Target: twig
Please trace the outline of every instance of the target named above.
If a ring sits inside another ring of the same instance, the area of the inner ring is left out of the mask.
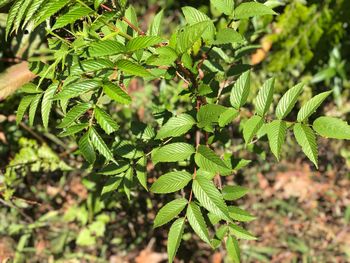
[[[139,28],[133,24],[125,17],[123,17],[122,20],[128,24],[134,31],[138,32],[139,35],[145,35],[145,32],[143,31]]]
[[[45,139],[35,132],[29,127],[25,124],[22,122],[20,122],[19,125],[29,133],[40,142],[43,144],[47,144],[46,143]]]

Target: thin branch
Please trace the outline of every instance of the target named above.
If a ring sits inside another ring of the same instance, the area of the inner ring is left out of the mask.
[[[125,17],[123,17],[122,20],[128,24],[134,31],[138,32],[139,35],[145,35],[145,32],[143,31],[139,28],[133,24]]]

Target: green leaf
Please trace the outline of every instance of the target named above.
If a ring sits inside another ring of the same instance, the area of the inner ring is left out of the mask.
[[[207,104],[199,108],[197,115],[198,127],[201,128],[206,128],[207,131],[212,131],[212,128],[210,127],[213,123],[217,123],[221,114],[226,111],[227,108],[221,105],[213,104]]]
[[[155,50],[156,54],[151,55],[147,60],[146,64],[147,63],[149,65],[159,66],[172,65],[175,60],[176,60],[178,56],[175,50],[172,48],[168,46],[162,46],[164,47],[160,47]]]
[[[182,135],[189,131],[196,122],[195,121],[190,115],[184,113],[179,115],[175,117],[170,118],[165,125],[161,127],[156,137],[156,139],[163,139],[169,137],[177,137]]]
[[[245,72],[237,79],[231,91],[230,98],[230,102],[233,107],[237,109],[238,109],[243,106],[246,102],[249,95],[250,87],[250,72],[249,70]]]
[[[212,22],[208,21],[205,21],[187,26],[183,28],[178,32],[177,37],[176,47],[176,51],[181,54],[186,52],[193,47],[196,42],[201,39],[202,35],[211,24]]]
[[[140,65],[134,63],[128,60],[122,59],[120,60],[118,60],[116,64],[119,70],[121,70],[127,74],[142,77],[151,77],[153,76],[150,72]]]
[[[224,112],[220,114],[218,121],[220,127],[224,127],[232,122],[239,114],[239,112],[235,109],[233,108],[229,108],[224,111]]]
[[[229,172],[230,170],[225,163],[220,157],[216,155],[214,151],[213,151],[208,147],[201,145],[199,145],[197,151],[195,155],[195,161],[198,166],[199,167],[204,170],[210,172],[216,173],[225,172]]]
[[[81,123],[83,124],[78,124],[70,126],[71,127],[66,128],[66,130],[62,132],[57,136],[59,137],[63,137],[73,135],[87,128],[88,127],[88,123]]]
[[[173,171],[175,172],[170,172],[165,174],[158,178],[156,182],[151,186],[150,191],[156,193],[172,193],[184,188],[192,179],[192,175],[189,173],[185,171]]]
[[[42,96],[42,94],[36,94],[30,105],[29,112],[29,126],[33,126],[35,117],[36,115],[36,111],[37,109]]]
[[[69,24],[73,23],[77,20],[92,13],[93,11],[92,9],[85,6],[77,5],[75,6],[74,6],[66,13],[60,16],[56,21],[56,22],[52,28],[52,30],[58,29],[63,27]]]
[[[35,24],[37,26],[53,15],[65,6],[71,1],[69,0],[50,0],[46,2],[45,3],[36,15]]]
[[[276,110],[276,115],[278,119],[282,119],[286,117],[291,111],[296,103],[300,94],[301,93],[303,88],[303,84],[301,83],[295,86],[287,91],[282,97],[277,105]]]
[[[95,89],[101,86],[101,85],[100,81],[94,80],[86,80],[79,82],[75,82],[66,86],[63,87],[62,91],[55,95],[53,99],[58,100],[65,99],[69,99],[75,97],[77,97],[87,92]]]
[[[350,125],[346,122],[340,119],[332,117],[318,117],[313,123],[313,129],[320,135],[326,138],[344,139],[349,140],[350,140]]]
[[[222,219],[229,221],[231,221],[228,211],[228,207],[224,201],[222,196],[218,189],[215,187],[214,183],[206,178],[202,177],[196,177],[193,183],[192,188],[196,198],[199,200],[200,204],[208,210]]]
[[[112,69],[114,68],[114,64],[110,60],[101,58],[98,58],[94,59],[90,59],[78,62],[71,67],[70,72],[71,75],[80,75],[84,73],[89,73],[102,70],[105,69]]]
[[[108,135],[118,130],[119,129],[119,125],[115,122],[111,116],[103,110],[98,107],[97,106],[94,110],[95,117],[98,123],[101,127]]]
[[[18,107],[16,117],[16,121],[17,125],[22,121],[24,114],[35,97],[37,95],[30,95],[23,97]]]
[[[255,115],[249,119],[244,123],[243,130],[243,136],[246,144],[250,143],[253,138],[262,126],[264,122],[264,120],[262,117]]]
[[[132,99],[131,98],[126,92],[117,85],[114,84],[110,82],[108,82],[103,84],[103,90],[106,95],[113,100],[119,103],[124,104],[130,104]]]
[[[219,12],[224,13],[224,14],[229,16],[233,16],[234,10],[234,1],[232,0],[210,0],[210,2]]]
[[[164,11],[163,9],[157,13],[154,17],[152,22],[149,28],[149,30],[148,35],[153,36],[159,36],[161,33],[161,25],[163,17]]]
[[[87,111],[91,108],[91,104],[89,103],[81,103],[77,105],[76,105],[73,107],[71,109],[66,115],[61,122],[57,127],[60,128],[64,128],[71,125],[72,124],[78,119]]]
[[[230,186],[226,185],[222,190],[223,199],[231,201],[239,199],[247,194],[249,190],[245,187],[239,186],[238,185]]]
[[[229,235],[226,241],[226,250],[229,256],[232,260],[235,263],[240,263],[240,251],[239,247],[238,242],[234,237],[230,236]]]
[[[22,4],[17,14],[16,13],[16,18],[14,22],[14,29],[16,30],[16,34],[20,26],[21,21],[22,21],[27,10],[32,1],[33,0],[26,0],[22,1]]]
[[[140,184],[148,191],[147,184],[147,171],[146,167],[147,163],[147,159],[146,156],[142,156],[136,163],[135,167],[136,173],[137,178]]]
[[[168,237],[167,249],[168,257],[168,261],[169,263],[173,262],[176,254],[181,242],[184,230],[185,220],[185,218],[178,218],[172,225],[169,232]]]
[[[318,169],[318,151],[317,146],[316,137],[312,129],[306,125],[304,124],[296,123],[293,130],[295,136],[298,143],[302,148],[302,149],[305,154],[315,165]]]
[[[84,158],[91,164],[95,162],[96,158],[96,156],[93,145],[92,144],[89,137],[89,132],[86,132],[81,138],[79,141],[78,146],[79,144],[79,149]]]
[[[130,53],[141,49],[145,49],[153,46],[158,44],[162,42],[162,38],[157,36],[139,36],[132,39],[127,43],[126,47],[126,51]]]
[[[328,91],[319,94],[309,100],[303,105],[299,111],[297,116],[297,120],[298,122],[302,122],[306,121],[311,114],[313,114],[322,103],[332,92],[333,91]]]
[[[5,32],[6,39],[6,41],[8,36],[11,32],[11,30],[13,26],[16,16],[21,7],[23,3],[22,0],[17,0],[11,7],[8,14],[6,24],[6,34]]]
[[[134,174],[133,169],[131,166],[126,172],[123,181],[124,191],[129,201],[131,200],[131,188],[133,184],[133,178]]]
[[[90,139],[95,149],[106,158],[107,161],[112,161],[116,163],[116,162],[113,157],[113,155],[111,151],[103,140],[93,127],[92,126],[89,130]]]
[[[45,92],[43,98],[41,108],[42,119],[45,130],[49,129],[48,128],[49,119],[53,101],[52,100],[53,97],[58,87],[58,84],[56,83],[52,83]]]
[[[188,24],[191,25],[201,22],[205,21],[209,21],[208,25],[202,36],[203,38],[206,42],[210,42],[213,40],[216,30],[216,29],[213,23],[209,17],[205,14],[195,8],[188,6],[182,7],[182,11]]]
[[[186,213],[189,223],[196,234],[204,241],[209,244],[211,244],[210,241],[209,234],[204,218],[198,205],[197,205],[193,202],[192,202],[188,205],[187,209],[187,213]]]
[[[25,17],[22,28],[31,20],[33,20],[34,15],[42,5],[45,0],[33,0],[31,4],[26,12]]]
[[[243,36],[235,30],[231,28],[222,28],[217,32],[215,41],[212,43],[216,45],[221,45],[233,43],[241,43],[245,40]]]
[[[279,161],[280,157],[282,146],[285,141],[286,136],[287,126],[286,122],[281,120],[274,120],[274,121],[268,124],[267,125],[267,134],[270,148],[272,152]]]
[[[258,115],[263,116],[267,113],[271,105],[273,98],[275,78],[271,78],[266,81],[265,82],[262,87],[259,91],[257,96],[255,102],[256,111]]]
[[[194,147],[192,145],[185,143],[177,142],[179,143],[174,143],[168,144],[159,148],[154,149],[152,152],[152,160],[154,164],[158,163],[159,162],[176,162],[185,160],[189,158],[195,151]]]
[[[89,46],[88,51],[90,56],[93,57],[109,56],[116,55],[122,53],[124,53],[126,50],[125,46],[116,40],[101,40],[96,42],[92,42]]]
[[[184,208],[187,204],[187,199],[183,198],[179,198],[181,199],[176,199],[168,203],[161,208],[157,214],[155,219],[154,222],[154,228],[160,227],[161,226],[169,222],[175,218]]]
[[[229,226],[230,228],[230,232],[234,235],[239,239],[250,240],[256,240],[257,238],[255,237],[249,232],[241,227],[231,223]]]
[[[252,17],[267,15],[273,15],[278,14],[272,10],[272,9],[265,5],[257,2],[246,2],[248,3],[243,3],[238,6],[234,11],[234,15],[235,19],[246,19]]]
[[[230,217],[234,220],[242,222],[248,222],[256,219],[257,218],[253,216],[246,211],[234,206],[229,206],[228,208]]]
[[[107,180],[103,187],[101,192],[101,196],[108,194],[118,189],[118,188],[123,180],[123,177],[117,176],[116,177],[112,177]]]

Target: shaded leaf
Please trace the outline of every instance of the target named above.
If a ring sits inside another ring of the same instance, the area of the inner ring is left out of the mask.
[[[110,82],[108,82],[103,84],[103,90],[106,95],[113,100],[119,103],[124,104],[130,104],[131,102],[131,97],[122,89],[117,85]]]
[[[249,119],[244,123],[243,130],[243,136],[246,144],[250,143],[251,141],[262,126],[264,121],[262,117],[255,115]]]
[[[90,139],[95,149],[106,158],[107,161],[111,161],[116,162],[113,157],[113,155],[111,151],[103,140],[93,127],[92,126],[89,130]]]
[[[151,77],[153,76],[150,72],[140,65],[139,65],[128,60],[122,59],[120,60],[118,60],[116,64],[118,68],[127,74],[133,75],[141,77]]]
[[[94,110],[95,117],[98,123],[101,127],[108,135],[118,130],[119,129],[119,125],[115,122],[111,116],[103,110],[98,107],[97,106]]]
[[[229,172],[230,170],[225,163],[220,157],[216,155],[214,151],[213,151],[208,147],[201,145],[199,145],[197,151],[195,155],[195,161],[198,166],[199,167],[204,170],[210,172],[216,173],[225,172]]]
[[[58,85],[59,84],[55,83],[51,85],[50,85],[46,91],[44,93],[42,102],[41,106],[41,110],[43,125],[46,130],[47,130],[49,121],[50,114],[53,102],[52,99],[58,87]]]
[[[71,109],[62,120],[60,124],[56,127],[60,128],[64,128],[71,125],[72,124],[78,119],[87,111],[91,108],[91,104],[89,103],[81,103],[77,105],[76,105],[73,107]]]
[[[79,149],[84,158],[91,164],[95,162],[96,158],[96,156],[94,148],[90,140],[89,136],[89,132],[86,132],[81,138],[79,141],[78,146],[79,144]]]

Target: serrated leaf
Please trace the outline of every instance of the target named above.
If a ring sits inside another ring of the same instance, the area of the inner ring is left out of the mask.
[[[32,1],[33,0],[23,0],[20,8],[16,15],[16,17],[14,23],[14,30],[16,30],[16,34],[20,26],[20,24],[23,19],[28,8]]]
[[[234,206],[229,206],[228,208],[230,217],[234,220],[237,221],[244,222],[248,222],[256,219],[257,218],[253,216],[246,211]]]
[[[195,151],[194,147],[190,144],[184,143],[178,142],[180,143],[174,143],[168,144],[159,148],[154,149],[152,152],[152,160],[154,164],[158,163],[159,162],[176,162],[185,160],[189,158]]]
[[[213,130],[211,126],[213,124],[218,122],[221,114],[226,111],[227,108],[221,105],[213,104],[207,104],[199,108],[197,115],[198,127],[200,128],[204,128],[208,131],[212,131]]]
[[[173,262],[176,254],[181,242],[183,234],[185,222],[185,218],[178,218],[172,225],[169,232],[168,237],[167,249],[168,257],[168,262],[171,263]]]
[[[322,103],[332,92],[333,91],[328,91],[319,94],[315,96],[306,102],[301,108],[298,113],[297,117],[297,121],[299,122],[303,122],[307,120],[309,116],[313,114]]]
[[[70,72],[71,75],[80,75],[84,73],[89,73],[102,70],[105,69],[110,69],[114,68],[114,64],[110,60],[101,58],[98,58],[94,59],[90,59],[78,62],[71,67]]]
[[[234,8],[234,1],[232,0],[210,0],[211,4],[220,12],[226,14],[224,15],[233,16]]]
[[[176,47],[176,51],[181,54],[185,53],[187,51],[194,46],[194,45],[197,41],[201,39],[202,35],[210,24],[212,22],[208,21],[205,21],[187,26],[183,28],[178,32],[177,36]]]
[[[25,113],[32,101],[35,97],[35,95],[29,95],[24,97],[23,97],[18,107],[16,117],[16,121],[17,125],[21,122]]]
[[[147,63],[149,65],[159,66],[172,65],[175,60],[176,60],[178,56],[175,50],[172,48],[168,46],[162,46],[164,47],[160,47],[155,50],[156,54],[151,55],[147,60],[146,64]]]
[[[88,52],[91,57],[111,56],[123,53],[127,50],[126,49],[124,45],[116,40],[99,40],[101,41],[93,42],[89,45]]]
[[[77,97],[87,92],[95,89],[101,86],[101,82],[96,80],[86,80],[79,82],[75,82],[66,86],[63,87],[62,91],[57,94],[52,98],[56,100],[69,99],[75,97]]]
[[[79,141],[78,146],[79,144],[79,149],[84,158],[91,164],[95,162],[96,158],[96,156],[94,148],[90,140],[89,136],[89,132],[86,132],[81,138]]]
[[[126,92],[117,85],[110,82],[108,82],[103,84],[103,90],[106,95],[113,100],[119,103],[128,105],[129,104],[130,104],[132,99],[131,98]]]
[[[241,3],[234,11],[234,15],[235,19],[245,19],[247,18],[260,16],[267,15],[273,15],[278,14],[269,7],[263,4],[256,2],[248,2],[246,3]]]
[[[114,176],[120,174],[124,172],[130,168],[130,163],[122,160],[117,163],[119,164],[111,163],[105,166],[100,170],[99,169],[98,174],[109,176]]]
[[[281,120],[274,120],[274,121],[268,124],[267,127],[267,134],[270,148],[272,152],[279,161],[280,157],[280,156],[283,143],[284,144],[286,136],[287,126],[286,122]]]
[[[306,156],[314,163],[317,168],[318,168],[318,150],[317,146],[316,137],[312,129],[306,125],[304,124],[296,123],[293,129],[295,137],[298,143],[301,147]]]
[[[230,235],[229,235],[226,241],[226,249],[229,256],[234,263],[240,263],[240,251],[239,247],[238,242],[235,238]]]
[[[53,102],[52,99],[58,87],[58,85],[59,84],[55,83],[51,85],[50,85],[44,93],[42,102],[41,107],[41,112],[43,124],[44,127],[47,131],[49,120],[50,114]]]
[[[249,190],[245,187],[235,185],[233,186],[224,186],[224,188],[222,190],[223,199],[231,201],[236,200],[244,196],[248,193]]]
[[[346,122],[340,119],[332,117],[327,117],[323,116],[316,119],[313,123],[313,128],[317,133],[323,137],[328,138],[343,139],[350,140],[350,125]]]
[[[238,78],[233,87],[231,91],[230,98],[230,102],[233,107],[237,109],[238,109],[243,106],[246,102],[249,95],[250,87],[250,71],[246,71]]]
[[[182,135],[189,131],[193,126],[196,123],[192,116],[184,113],[179,115],[175,117],[170,118],[164,126],[162,126],[157,134],[156,139],[163,139],[169,137],[177,137]]]
[[[192,202],[188,205],[186,214],[188,219],[189,223],[196,234],[204,241],[209,244],[211,244],[208,231],[204,218],[198,205],[197,205],[193,202]]]
[[[119,125],[115,122],[111,116],[103,110],[98,107],[97,106],[94,110],[95,117],[98,123],[101,127],[108,135],[118,130],[119,129]]]
[[[88,15],[94,11],[92,9],[85,6],[77,5],[75,6],[74,6],[66,13],[62,15],[57,19],[55,24],[53,25],[52,30],[58,29],[63,27],[69,24],[73,23],[77,20],[83,17]]]
[[[131,200],[131,188],[133,184],[133,180],[134,174],[133,167],[131,167],[126,171],[125,175],[123,179],[123,183],[124,191],[129,201]]]
[[[157,36],[139,36],[132,39],[127,43],[126,47],[126,51],[130,53],[141,49],[145,49],[153,46],[158,44],[162,42],[162,38]]]
[[[246,144],[250,143],[251,141],[262,126],[264,122],[264,120],[262,117],[255,115],[249,119],[244,123],[243,130],[243,136]]]
[[[216,155],[214,151],[213,151],[208,147],[202,145],[198,145],[197,151],[195,155],[195,161],[198,166],[199,167],[204,170],[210,172],[216,173],[225,172],[229,172],[230,170],[225,163],[220,157]]]
[[[275,78],[271,78],[266,81],[265,82],[262,87],[259,91],[257,96],[255,102],[256,111],[258,115],[263,116],[267,113],[271,105],[273,98]]]
[[[231,223],[229,226],[230,228],[230,232],[234,235],[239,239],[250,240],[256,240],[257,238],[255,237],[249,232],[241,227]]]
[[[233,43],[241,43],[245,40],[243,36],[235,30],[231,28],[223,28],[218,31],[215,38],[215,41],[212,43],[216,45],[221,45]]]
[[[77,105],[76,105],[73,107],[71,109],[62,120],[60,124],[56,127],[60,128],[64,128],[69,126],[75,122],[78,119],[87,111],[91,108],[91,104],[89,103],[81,103]]]
[[[140,184],[148,191],[147,184],[147,171],[146,167],[147,163],[147,159],[146,156],[142,156],[136,163],[135,168],[137,178]]]
[[[118,60],[116,64],[119,70],[121,70],[127,74],[142,77],[151,77],[153,76],[150,72],[140,65],[139,65],[128,60],[122,59],[120,60]]]
[[[11,7],[8,14],[6,24],[6,34],[5,32],[6,40],[10,33],[12,28],[17,14],[20,9],[22,4],[22,0],[17,0]]]
[[[287,91],[282,97],[278,103],[276,109],[276,115],[278,119],[282,119],[286,117],[291,111],[296,103],[303,88],[303,84],[301,83],[295,86]]]
[[[59,137],[63,137],[73,135],[87,128],[88,127],[88,123],[81,123],[83,124],[78,124],[70,126],[71,127],[66,128],[66,130],[62,132],[57,136]]]
[[[161,24],[163,17],[164,11],[163,9],[157,13],[154,17],[152,22],[149,28],[149,30],[148,35],[153,36],[159,36],[161,33]]]
[[[34,15],[42,5],[45,0],[33,0],[31,4],[26,12],[24,21],[22,27],[22,28],[31,20],[33,20]]]
[[[193,182],[192,188],[195,196],[203,207],[205,208],[222,219],[229,221],[231,221],[226,203],[225,203],[221,194],[217,188],[215,187],[214,183],[206,178],[202,177],[196,177]]]
[[[183,198],[179,198],[181,199],[176,199],[168,203],[161,208],[157,214],[155,219],[154,222],[154,228],[160,227],[161,226],[169,222],[175,218],[185,207],[187,204],[187,199]]]
[[[210,42],[213,40],[216,30],[215,26],[211,20],[207,15],[200,11],[195,8],[188,6],[182,7],[182,11],[185,17],[187,23],[191,25],[201,22],[205,21],[209,21],[208,25],[202,36],[203,38],[206,42]]]
[[[33,126],[35,117],[36,115],[36,111],[40,102],[42,95],[43,94],[37,94],[33,99],[31,102],[29,109],[29,126]]]
[[[112,177],[107,180],[103,187],[101,192],[101,196],[103,196],[112,192],[118,189],[120,185],[123,180],[123,177],[121,177],[115,176],[117,177]]]
[[[103,140],[93,127],[92,126],[89,130],[90,139],[95,149],[106,158],[107,161],[111,161],[116,162],[113,157],[113,155],[111,151]]]
[[[172,193],[184,188],[192,179],[192,175],[189,173],[185,171],[173,171],[175,172],[170,172],[165,174],[158,178],[156,182],[151,186],[150,191],[156,193]]]
[[[36,26],[40,24],[53,15],[60,10],[70,2],[70,0],[52,0],[45,2],[45,4],[41,6],[43,7],[37,12],[36,16],[35,23]]]
[[[218,121],[220,127],[224,127],[232,122],[239,114],[239,112],[235,109],[233,108],[229,108],[224,111],[224,112],[220,114]]]

